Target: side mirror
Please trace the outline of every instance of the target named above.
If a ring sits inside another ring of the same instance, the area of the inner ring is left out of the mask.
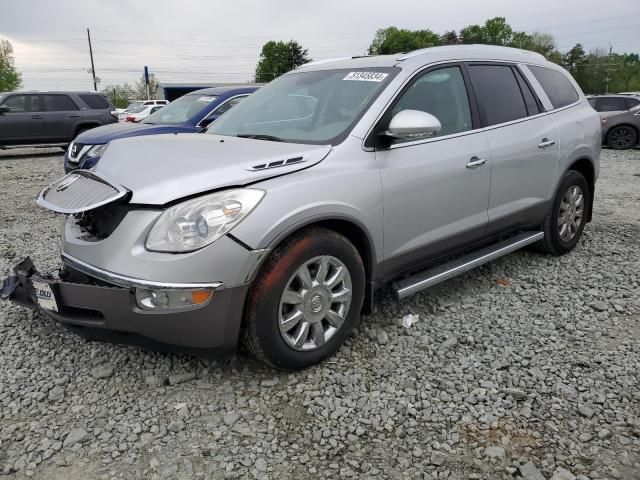
[[[395,115],[391,120],[388,129],[384,134],[385,136],[398,139],[405,139],[426,137],[431,136],[439,132],[442,127],[440,122],[435,116],[425,112],[417,110],[402,110]]]
[[[0,115],[3,115],[5,113],[10,112],[10,108],[8,106],[4,105],[0,105]]]

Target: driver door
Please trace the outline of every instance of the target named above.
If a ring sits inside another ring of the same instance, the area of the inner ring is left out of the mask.
[[[376,149],[376,157],[381,169],[384,209],[384,251],[387,274],[392,275],[400,271],[416,267],[420,263],[447,253],[482,238],[488,222],[488,207],[490,188],[491,162],[489,145],[484,133],[473,128],[479,128],[479,119],[463,65],[449,64],[430,69],[414,78],[404,89],[383,117],[377,131],[385,130],[394,114],[406,109],[423,111],[433,115],[442,123],[440,132],[428,138],[395,140],[386,149]]]

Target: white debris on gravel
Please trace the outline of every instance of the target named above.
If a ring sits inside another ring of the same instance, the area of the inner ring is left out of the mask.
[[[377,313],[365,317],[337,355],[324,364],[298,373],[275,372],[242,355],[226,361],[208,363],[184,355],[151,353],[138,348],[86,342],[42,315],[6,302],[0,302],[0,478],[85,479],[361,478],[516,479],[640,479],[640,176],[640,151],[604,151],[594,217],[576,251],[559,259],[528,251],[518,252],[399,303],[385,289],[376,296]],[[36,206],[34,199],[40,189],[62,175],[62,155],[52,152],[0,152],[0,272],[4,272],[28,254],[42,273],[58,268],[58,217]],[[409,328],[396,328],[393,323],[409,314],[422,317]]]

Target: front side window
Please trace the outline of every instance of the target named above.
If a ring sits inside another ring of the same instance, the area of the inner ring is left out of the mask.
[[[54,111],[65,111],[78,110],[78,108],[71,98],[66,95],[44,95],[43,98],[44,106],[44,110],[49,112]]]
[[[229,100],[218,107],[212,112],[212,115],[219,116],[226,112],[245,98],[247,97],[245,96],[241,96],[243,97],[236,97]]]
[[[180,124],[189,121],[203,111],[209,104],[215,100],[216,96],[212,95],[194,94],[187,94],[165,106],[161,105],[156,106],[157,110],[146,118],[142,123],[161,124]],[[140,109],[148,108],[144,106]]]
[[[2,105],[7,107],[10,109],[8,113],[15,113],[34,112],[41,111],[39,97],[35,95],[14,95],[5,99]]]
[[[528,114],[524,98],[516,77],[510,65],[470,65],[468,69],[478,102],[481,114],[484,120],[484,125],[489,126],[499,124],[527,117]]]
[[[549,68],[531,65],[528,68],[536,78],[544,90],[554,108],[560,108],[569,105],[578,101],[579,95],[567,77],[560,72]]]
[[[417,78],[405,91],[391,110],[391,118],[402,110],[419,110],[435,116],[440,122],[442,127],[437,136],[447,135],[466,131],[472,128],[470,105],[464,80],[460,68],[456,66],[444,68],[429,72]]]
[[[282,76],[258,90],[219,119],[208,128],[207,133],[213,134],[279,140],[295,143],[326,144],[337,144],[345,138],[366,109],[399,70],[395,68],[366,68],[364,69],[340,69],[290,73]]]

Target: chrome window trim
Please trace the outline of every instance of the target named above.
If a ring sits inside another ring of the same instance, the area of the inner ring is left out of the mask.
[[[225,100],[225,101],[218,105],[210,112],[204,117],[196,124],[195,128],[204,128],[201,124],[201,123],[215,113],[216,110],[230,101],[236,98],[241,97],[246,97],[250,95],[250,93],[245,93],[243,94],[238,94],[231,97]]]
[[[64,263],[81,272],[93,277],[111,284],[123,287],[132,288],[139,287],[153,289],[194,289],[207,288],[215,290],[221,289],[225,285],[221,282],[197,283],[183,283],[161,282],[154,281],[136,278],[118,274],[107,270],[96,267],[62,252],[61,256]]]
[[[525,117],[507,122],[502,123],[442,136],[395,144],[393,144],[384,150],[391,150],[404,147],[420,145],[469,135],[487,131],[512,125],[548,115],[574,107],[578,105],[582,102],[583,98],[578,94],[579,98],[576,102],[559,108],[544,111],[535,115]],[[396,99],[406,85],[424,71],[438,65],[457,64],[471,62],[490,61],[488,60],[461,59],[463,60],[449,60],[425,65],[411,74],[397,89],[395,93],[385,105],[368,130],[362,141],[362,147],[364,151],[372,152],[377,149],[365,146],[366,139],[371,135],[375,126],[386,112],[389,107]],[[526,67],[526,74],[534,89],[546,110],[545,99],[550,106],[551,104],[543,89],[544,98],[540,95],[537,89],[542,88],[530,71]],[[502,60],[491,60],[492,63],[503,63],[518,67],[527,65],[515,62]],[[530,80],[533,78],[534,83]]]

